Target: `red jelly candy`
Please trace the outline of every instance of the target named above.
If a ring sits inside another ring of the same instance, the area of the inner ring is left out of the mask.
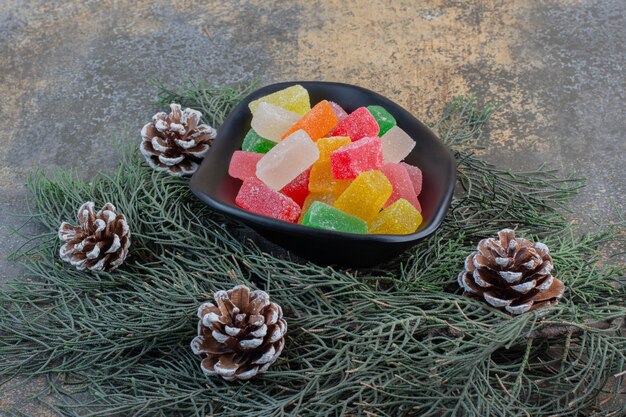
[[[421,212],[421,207],[417,199],[417,196],[410,176],[406,168],[402,165],[398,163],[387,163],[380,168],[380,170],[387,178],[391,182],[393,189],[391,196],[384,205],[385,208],[401,198],[405,199],[414,206],[417,210]]]
[[[230,176],[238,179],[245,180],[250,177],[256,177],[256,168],[257,162],[265,155],[260,153],[241,151],[235,151],[232,156],[229,166],[228,172]]]
[[[298,176],[288,184],[279,191],[292,199],[301,207],[304,203],[304,201],[309,194],[309,176],[311,171],[311,167]]]
[[[383,157],[381,139],[376,137],[368,137],[344,146],[331,153],[330,158],[332,172],[335,179],[355,179],[361,172],[378,169],[383,165]]]
[[[256,177],[251,177],[244,181],[236,197],[235,202],[239,207],[257,214],[263,215],[290,222],[297,222],[301,209],[299,205],[289,197],[274,190],[269,187]]]
[[[422,190],[422,171],[418,167],[408,164],[404,162],[399,163],[405,167],[408,172],[414,187],[417,196],[419,196]]]
[[[340,121],[332,132],[331,136],[349,136],[353,142],[365,137],[372,137],[377,136],[380,130],[378,123],[366,107],[360,107],[344,118]]]

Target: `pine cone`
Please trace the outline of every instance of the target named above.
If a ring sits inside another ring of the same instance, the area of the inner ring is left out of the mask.
[[[121,265],[127,255],[130,244],[130,231],[124,215],[115,213],[116,209],[111,203],[105,204],[100,211],[94,214],[94,202],[86,202],[79,209],[77,215],[79,226],[74,226],[66,222],[61,223],[58,234],[60,239],[65,242],[61,247],[59,252],[61,259],[72,264],[79,270],[110,271]]]
[[[171,113],[159,112],[152,117],[153,121],[145,125],[141,130],[142,141],[139,149],[151,167],[158,171],[165,171],[172,175],[190,175],[196,171],[199,163],[208,151],[212,142],[216,135],[215,129],[205,124],[198,124],[202,116],[199,111],[188,108],[182,111],[179,104],[171,103]]]
[[[498,239],[482,239],[478,245],[478,251],[471,254],[465,259],[465,270],[459,274],[458,279],[459,285],[465,289],[464,295],[485,301],[492,306],[514,315],[520,314],[543,307],[557,304],[559,298],[563,295],[564,287],[563,283],[552,275],[553,262],[547,246],[540,242],[534,243],[526,239],[515,237],[515,231],[508,229],[504,229],[498,233]]]
[[[269,301],[269,295],[261,290],[250,291],[248,287],[240,285],[228,291],[217,291],[214,296],[217,306],[209,302],[202,304],[198,311],[199,322],[198,327],[198,335],[191,343],[191,349],[196,354],[207,354],[201,363],[201,368],[206,375],[219,375],[229,381],[236,379],[246,380],[266,371],[282,352],[285,343],[284,336],[288,327],[282,316],[282,310],[280,306]]]

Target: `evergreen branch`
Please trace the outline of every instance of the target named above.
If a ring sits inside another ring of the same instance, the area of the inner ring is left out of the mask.
[[[444,113],[437,129],[457,155],[461,185],[445,223],[435,234],[386,266],[361,270],[328,267],[263,252],[245,229],[211,210],[191,196],[186,180],[156,173],[145,167],[135,150],[122,150],[120,168],[111,176],[100,174],[87,183],[69,172],[35,173],[28,178],[38,218],[50,231],[21,257],[32,280],[13,280],[0,293],[0,379],[5,382],[18,375],[45,375],[56,400],[50,407],[64,416],[277,416],[281,415],[452,416],[549,416],[610,415],[624,409],[616,400],[626,361],[626,339],[617,325],[626,316],[626,290],[615,283],[624,270],[605,264],[599,246],[616,238],[616,231],[579,237],[563,218],[560,206],[582,185],[579,179],[562,179],[542,169],[530,174],[501,171],[479,160],[471,151],[493,109],[480,109],[475,100],[457,99]],[[283,307],[289,326],[286,351],[262,378],[235,384],[204,376],[188,344],[196,332],[196,308],[216,291],[239,283],[266,290]],[[557,306],[513,318],[458,293],[455,278],[478,240],[512,224],[520,235],[542,239],[551,249],[558,277],[567,285],[564,297]],[[133,233],[131,255],[124,266],[113,272],[88,274],[71,269],[57,259],[56,229],[62,220],[74,219],[76,207],[88,199],[100,204],[111,200],[127,218]],[[223,90],[196,84],[173,93],[161,86],[161,105],[173,101],[203,110],[208,122],[218,126],[243,89]]]

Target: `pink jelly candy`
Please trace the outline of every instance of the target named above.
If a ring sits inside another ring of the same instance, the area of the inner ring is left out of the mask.
[[[334,102],[330,101],[328,101],[329,104],[340,122],[343,119],[348,116],[347,112],[338,104]]]
[[[311,171],[311,167],[298,176],[288,184],[279,191],[292,199],[301,207],[304,203],[304,201],[309,194],[309,176]]]
[[[241,151],[235,151],[232,156],[229,167],[228,172],[230,176],[238,179],[245,180],[250,177],[256,176],[256,168],[257,162],[265,155],[260,153]]]
[[[377,136],[380,130],[378,123],[366,107],[360,107],[340,121],[332,132],[331,136],[349,136],[354,142],[365,137],[373,137]]]
[[[417,210],[421,212],[421,207],[418,201],[411,178],[406,168],[402,165],[398,163],[386,163],[379,169],[387,178],[391,182],[393,189],[391,196],[384,205],[385,208],[392,204],[399,199],[402,198],[406,200],[414,206]]]
[[[330,158],[332,172],[335,179],[355,179],[361,172],[378,169],[383,165],[383,160],[382,145],[379,137],[367,137],[339,148],[331,153]]]
[[[404,162],[399,163],[405,167],[408,172],[414,187],[416,195],[419,196],[422,190],[422,171],[418,167],[408,164]]]
[[[243,183],[236,197],[235,202],[239,207],[257,214],[263,215],[290,222],[295,222],[298,220],[301,210],[300,206],[290,198],[285,195],[273,190],[256,177],[248,177]]]

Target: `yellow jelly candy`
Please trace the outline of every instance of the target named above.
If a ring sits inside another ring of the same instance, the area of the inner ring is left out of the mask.
[[[254,114],[260,102],[264,102],[278,106],[290,111],[303,115],[311,109],[308,91],[300,85],[295,85],[282,90],[281,90],[260,98],[249,103],[249,107],[252,113]]]
[[[335,137],[329,137],[321,138],[316,141],[320,154],[319,159],[330,159],[330,154],[341,147],[347,145],[351,143],[351,139],[346,136],[337,136]]]
[[[369,233],[374,234],[409,234],[415,232],[422,222],[422,216],[413,205],[406,200],[401,198],[386,208],[376,215],[369,225]]]
[[[313,202],[318,201],[331,205],[335,202],[335,198],[332,193],[326,192],[320,193],[310,193],[304,201],[302,208],[300,217],[298,222],[301,223],[304,216],[310,206]]]
[[[393,188],[391,184],[384,174],[377,170],[373,170],[360,173],[337,199],[334,204],[335,207],[347,213],[361,218],[369,223],[378,213],[382,208],[387,200],[391,195]]]

